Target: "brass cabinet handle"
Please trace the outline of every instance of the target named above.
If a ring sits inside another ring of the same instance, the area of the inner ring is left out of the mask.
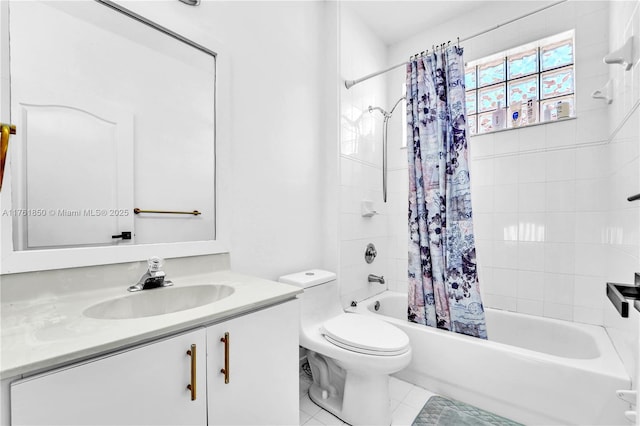
[[[191,383],[187,387],[191,392],[191,399],[192,401],[196,400],[196,345],[192,343],[191,349],[187,351],[187,355],[191,356]]]
[[[0,141],[0,190],[1,190],[4,173],[5,166],[7,154],[8,152],[9,138],[11,134],[16,134],[16,126],[11,124],[4,124],[0,123],[0,134],[1,132]]]
[[[229,333],[225,331],[224,337],[219,340],[224,343],[224,351],[225,355],[224,368],[219,371],[223,374],[224,374],[225,381],[225,385],[229,383],[229,354],[230,342]]]

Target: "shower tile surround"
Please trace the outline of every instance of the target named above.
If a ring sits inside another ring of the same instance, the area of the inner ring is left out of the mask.
[[[386,286],[367,282],[368,274],[384,275],[389,286],[394,286],[394,278],[389,272],[389,265],[392,261],[387,221],[389,216],[388,205],[382,202],[382,132],[383,116],[378,111],[368,112],[368,106],[378,106],[388,111],[390,107],[386,94],[386,77],[382,76],[355,86],[349,90],[340,85],[340,118],[341,122],[339,167],[340,173],[339,242],[340,246],[339,273],[343,306],[348,306],[352,300],[361,300],[384,290]],[[340,6],[340,73],[343,77],[367,74],[370,70],[384,68],[386,61],[386,47],[369,28],[364,25],[348,8]],[[361,200],[371,200],[377,213],[372,217],[362,217],[360,207]],[[367,264],[363,258],[367,243],[374,243],[378,254],[373,263]],[[392,120],[399,120],[399,107]]]
[[[604,65],[602,58],[609,52],[620,47],[631,34],[640,37],[640,1],[577,1],[562,4],[464,43],[466,60],[474,60],[502,50],[571,29],[576,31],[576,118],[552,123],[476,136],[469,139],[475,227],[480,280],[485,306],[536,315],[605,326],[628,370],[633,374],[638,356],[638,312],[633,312],[630,321],[622,321],[605,296],[605,281],[631,282],[640,262],[640,205],[626,202],[627,196],[640,192],[639,160],[640,118],[640,54],[636,53],[634,68],[626,73],[621,66]],[[406,233],[407,189],[406,149],[401,149],[401,119],[389,121],[389,202],[383,207],[387,226],[374,229],[383,243],[384,262],[375,271],[387,276],[390,290],[406,291],[407,238]],[[352,213],[351,222],[341,229],[341,280],[348,286],[365,275],[359,256],[366,243],[365,219],[356,214],[361,193],[346,188],[359,181],[372,191],[380,188],[379,168],[358,166],[343,153],[341,160],[341,217]],[[527,11],[503,10],[496,15],[494,10],[465,15],[388,47],[386,52],[378,52],[378,60],[388,60],[382,65],[358,72],[342,64],[343,77],[352,78],[406,60],[407,52],[423,51],[426,44],[474,33]],[[375,96],[376,105],[384,107],[399,98],[405,70],[401,68],[341,92],[342,114],[352,108],[362,108],[360,98]],[[369,51],[376,42],[351,28],[342,33],[343,58],[348,55],[357,60],[377,53]],[[614,101],[611,106],[590,96],[610,79],[614,82]],[[387,82],[386,99],[371,82],[377,80]],[[376,291],[360,284],[357,288],[362,292]],[[382,133],[376,135],[380,143],[368,149],[380,149]]]

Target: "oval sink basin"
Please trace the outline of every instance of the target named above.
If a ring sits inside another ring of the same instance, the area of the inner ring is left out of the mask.
[[[142,291],[118,298],[99,303],[88,308],[83,312],[85,316],[96,319],[126,319],[139,318],[173,313],[199,307],[225,298],[233,294],[235,288],[225,285],[198,285],[186,287],[166,287]]]

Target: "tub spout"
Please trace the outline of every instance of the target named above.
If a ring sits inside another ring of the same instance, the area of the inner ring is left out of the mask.
[[[384,276],[378,276],[373,274],[369,274],[368,277],[368,282],[373,283],[371,282],[376,282],[384,285],[385,283],[385,281]]]

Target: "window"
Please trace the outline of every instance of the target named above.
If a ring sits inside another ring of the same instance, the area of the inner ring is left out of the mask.
[[[573,30],[505,51],[468,63],[465,69],[466,106],[469,129],[471,134],[479,134],[509,128],[514,128],[571,117],[575,116],[574,103],[575,86],[574,51],[574,32]]]

